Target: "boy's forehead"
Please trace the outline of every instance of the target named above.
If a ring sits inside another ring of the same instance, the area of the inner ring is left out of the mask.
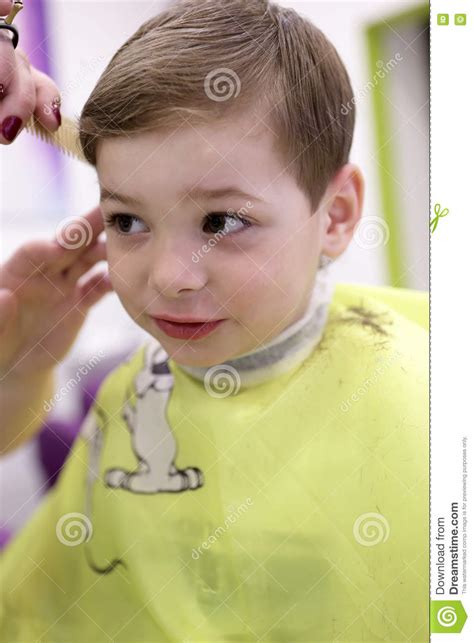
[[[105,156],[108,164],[115,159],[119,160],[123,157],[131,161],[141,156],[157,162],[165,158],[179,158],[181,161],[219,157],[233,158],[243,154],[248,154],[250,149],[265,154],[274,155],[277,138],[272,127],[265,121],[247,113],[236,119],[227,118],[204,124],[183,123],[172,128],[163,129],[159,128],[137,133],[126,133],[117,137],[102,139],[97,143],[97,156],[99,165],[101,156]]]
[[[97,169],[100,185],[110,191],[138,194],[159,187],[174,195],[190,193],[193,187],[197,196],[206,196],[206,191],[216,191],[231,188],[259,197],[265,201],[270,201],[273,193],[277,192],[288,179],[283,161],[275,149],[275,134],[260,121],[251,126],[251,120],[242,118],[233,123],[229,119],[213,124],[197,126],[187,124],[170,131],[153,130],[129,136],[102,140],[97,146]]]

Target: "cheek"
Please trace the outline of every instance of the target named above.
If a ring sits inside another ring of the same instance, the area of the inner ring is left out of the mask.
[[[321,242],[319,237],[311,226],[307,225],[300,228],[291,238],[288,242],[274,258],[275,267],[275,272],[278,276],[278,281],[284,291],[289,302],[298,299],[306,288],[309,280],[315,273],[317,266],[317,261],[319,254]]]
[[[247,269],[246,279],[247,283],[243,286],[244,280],[240,282],[241,289],[235,297],[235,301],[244,318],[250,320],[263,320],[268,319],[275,324],[287,314],[291,315],[293,310],[298,307],[307,287],[309,275],[313,273],[316,253],[308,239],[302,240],[298,234],[286,244],[282,241],[279,245],[273,246],[272,253],[268,253],[268,259],[260,263],[260,270],[252,263]]]
[[[116,242],[107,241],[107,253],[110,279],[113,286],[120,298],[125,297],[130,297],[136,289],[140,282],[140,272],[142,269],[143,258],[139,263],[137,253],[124,246],[122,249]]]
[[[232,271],[226,270],[226,265],[220,265],[213,275],[213,283],[225,285],[223,289],[219,289],[227,294],[226,299],[231,299],[226,305],[247,318],[258,316],[263,305],[273,311],[278,305],[277,301],[283,299],[279,306],[284,305],[284,296],[282,291],[287,291],[293,283],[294,275],[302,272],[302,266],[301,249],[297,248],[298,243],[288,242],[288,236],[282,233],[276,235],[269,235],[258,247],[245,249],[245,253],[240,253],[232,263]]]
[[[232,310],[234,316],[249,326],[264,322],[267,317],[272,319],[282,305],[282,291],[279,287],[279,276],[274,274],[269,266],[259,271],[253,264],[251,269],[241,276],[239,282],[228,289],[226,309]]]

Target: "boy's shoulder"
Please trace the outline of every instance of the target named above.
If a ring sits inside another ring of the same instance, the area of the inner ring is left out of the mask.
[[[314,367],[321,366],[327,378],[340,385],[340,392],[345,400],[361,387],[372,392],[365,398],[386,409],[403,401],[419,402],[428,396],[429,360],[429,293],[399,288],[340,283],[335,286],[330,306],[325,334],[314,354]]]
[[[384,286],[372,286],[356,284],[339,283],[334,286],[333,295],[329,306],[327,326],[328,331],[336,332],[340,341],[346,339],[352,343],[355,349],[359,345],[367,347],[373,346],[377,347],[401,345],[419,340],[427,340],[429,327],[429,297],[427,292]]]
[[[429,330],[429,293],[425,291],[386,286],[379,286],[351,283],[337,283],[335,287],[331,307],[333,311],[346,307],[350,311],[362,313],[364,308],[373,312],[390,313],[396,316],[400,320],[401,318],[426,330]]]
[[[429,425],[429,365],[428,294],[387,287],[377,287],[352,284],[337,284],[334,290],[324,335],[305,366],[307,387],[306,398],[314,416],[321,413],[321,399],[329,414],[328,424],[336,432],[342,426],[360,439],[371,450],[382,444],[389,450],[383,450],[385,460],[397,466],[395,461],[400,455],[397,444],[403,444],[404,452],[412,454],[418,465],[425,455]]]
[[[380,358],[380,351],[398,351],[404,354],[421,357],[428,350],[429,340],[429,297],[427,292],[384,286],[379,286],[339,283],[334,286],[333,296],[329,308],[326,329],[326,339],[337,343],[353,361],[358,353]]]

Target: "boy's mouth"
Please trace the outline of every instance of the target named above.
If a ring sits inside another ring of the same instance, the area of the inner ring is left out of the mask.
[[[152,316],[153,320],[162,331],[171,337],[179,339],[199,339],[210,334],[212,332],[226,320],[223,319],[210,321],[192,322],[177,322],[162,318]]]

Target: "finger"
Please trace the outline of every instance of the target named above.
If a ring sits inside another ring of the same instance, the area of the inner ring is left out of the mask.
[[[85,314],[91,306],[98,302],[106,293],[114,291],[108,273],[97,273],[84,283],[78,286],[78,294],[79,300],[77,307]]]
[[[0,0],[0,16],[6,16],[8,15],[10,11],[12,6],[13,0]]]
[[[73,284],[100,261],[104,261],[107,257],[106,252],[106,244],[102,241],[98,241],[93,245],[66,271],[65,278],[69,284]]]
[[[4,288],[0,288],[0,334],[2,334],[15,319],[17,311],[17,301],[14,293],[10,290]]]
[[[67,249],[68,251],[55,269],[55,272],[59,272],[73,265],[77,260],[78,256],[82,255],[97,239],[104,229],[104,225],[100,207],[98,205],[85,215],[76,217],[68,217],[59,222],[56,230],[54,242],[59,246]]]
[[[48,272],[64,255],[66,251],[52,241],[35,240],[26,243],[19,247],[5,263],[2,267],[2,273],[5,275],[11,274],[20,277],[26,278],[38,271]]]
[[[34,111],[35,116],[45,128],[51,131],[56,131],[61,124],[61,117],[60,108],[61,96],[58,88],[51,78],[42,72],[32,67],[31,70],[36,90],[36,107]]]
[[[29,64],[22,56],[16,56],[15,61],[15,67],[6,81],[7,85],[5,92],[5,96],[0,103],[0,119],[1,123],[0,138],[0,142],[4,144],[10,144],[15,139],[26,124],[30,120],[36,105],[36,92]]]

